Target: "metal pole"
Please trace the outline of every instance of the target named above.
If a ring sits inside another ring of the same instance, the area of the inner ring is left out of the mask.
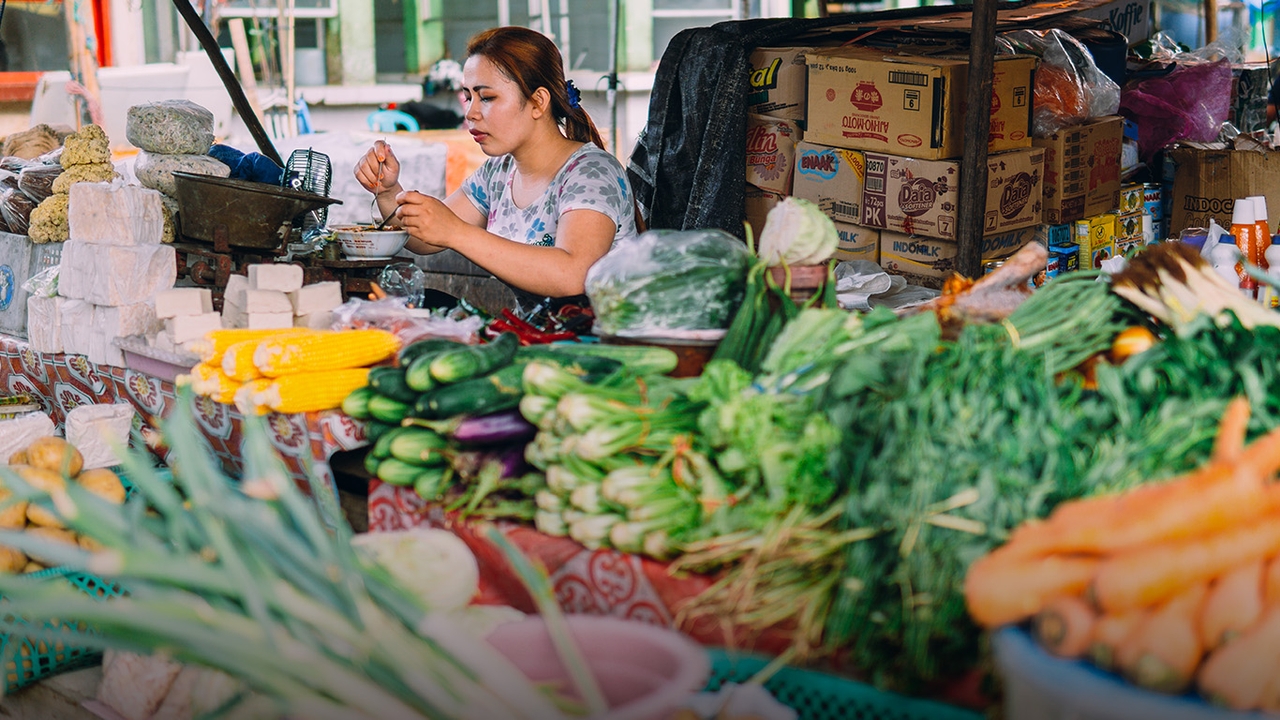
[[[986,205],[988,144],[995,46],[995,34],[998,0],[974,0],[972,12],[972,29],[967,83],[966,108],[964,123],[965,151],[961,159],[957,238],[957,272],[974,279],[981,274],[981,253],[984,213]]]
[[[617,96],[619,84],[619,41],[621,22],[621,0],[610,0],[610,17],[609,72],[607,78],[607,90],[606,95],[610,118],[610,150],[615,156],[619,156],[618,119]]]

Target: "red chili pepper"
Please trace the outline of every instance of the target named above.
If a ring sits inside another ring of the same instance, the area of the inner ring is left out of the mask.
[[[577,335],[571,332],[547,332],[521,319],[509,309],[502,309],[502,320],[496,319],[491,324],[492,328],[496,323],[505,321],[503,326],[506,326],[520,338],[523,344],[547,344],[558,341],[575,339]]]
[[[522,345],[526,346],[535,343],[523,331],[500,318],[496,318],[489,322],[488,330],[496,336],[505,332],[511,332],[516,336]]]

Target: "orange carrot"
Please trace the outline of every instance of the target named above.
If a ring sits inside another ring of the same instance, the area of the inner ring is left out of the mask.
[[[1059,657],[1076,658],[1083,656],[1089,649],[1092,644],[1097,617],[1094,611],[1082,598],[1075,596],[1061,596],[1050,600],[1036,617],[1035,624],[1035,633],[1042,646]]]
[[[1211,580],[1242,564],[1257,561],[1280,552],[1280,518],[1273,514],[1244,526],[1227,530],[1205,537],[1166,542],[1121,553],[1101,562],[1092,587],[1094,600],[1103,611],[1117,613],[1152,605],[1166,600],[1184,588]]]
[[[1237,710],[1249,710],[1259,707],[1264,693],[1273,676],[1280,670],[1280,608],[1270,607],[1262,619],[1243,634],[1231,640],[1210,654],[1199,671],[1197,681],[1201,694],[1212,701]]]
[[[1212,457],[1213,461],[1233,461],[1239,458],[1245,446],[1247,426],[1250,418],[1250,406],[1247,398],[1241,396],[1233,399],[1225,409],[1215,441]]]
[[[1264,561],[1260,559],[1242,565],[1220,577],[1215,581],[1205,603],[1200,624],[1202,641],[1207,649],[1212,649],[1249,627],[1261,616],[1264,608],[1262,590],[1264,570]]]
[[[1033,617],[1052,599],[1059,596],[1079,595],[1086,589],[1100,562],[1093,558],[1059,556],[1031,559],[1012,557],[1001,549],[973,563],[966,576],[964,586],[967,605],[971,616],[980,625],[991,627],[1018,622]]]
[[[1200,583],[1191,586],[1154,610],[1140,625],[1121,647],[1117,657],[1120,670],[1136,685],[1160,692],[1179,693],[1190,685],[1203,653],[1203,647],[1198,629],[1198,620],[1208,589],[1207,583]]]
[[[1264,606],[1269,607],[1280,605],[1280,556],[1272,558],[1268,563],[1264,580]]]
[[[1103,615],[1099,617],[1095,625],[1089,655],[1095,665],[1104,670],[1113,670],[1117,667],[1119,650],[1151,613],[1142,611],[1128,613]]]

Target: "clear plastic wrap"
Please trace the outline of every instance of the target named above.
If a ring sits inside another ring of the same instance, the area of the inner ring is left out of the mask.
[[[20,171],[29,165],[31,161],[15,156],[7,156],[0,159],[0,170],[16,173]]]
[[[53,194],[53,185],[58,176],[62,174],[63,168],[59,165],[33,165],[23,169],[18,176],[18,188],[31,199],[37,203],[41,202]]]
[[[27,235],[29,231],[30,215],[38,204],[24,193],[15,188],[5,188],[0,194],[0,214],[14,234]]]
[[[1055,28],[1048,30],[1016,30],[1000,34],[997,38],[997,52],[1003,54],[1031,54],[1042,59],[1034,78],[1032,132],[1035,137],[1045,137],[1065,127],[1081,123],[1091,118],[1115,114],[1120,104],[1121,91],[1117,83],[1099,69],[1092,55],[1084,45],[1067,33]]]
[[[596,315],[595,331],[607,334],[637,337],[660,336],[670,331],[725,329],[742,300],[751,254],[743,242],[720,230],[694,230],[686,231],[654,230],[618,244],[589,270],[586,280],[586,291]]]
[[[207,154],[214,140],[214,116],[208,109],[188,100],[165,100],[131,106],[127,111],[126,136],[129,142],[147,152],[174,155]]]
[[[59,146],[37,157],[30,164],[43,165],[61,165],[61,159],[64,152],[64,146]]]
[[[33,296],[49,298],[57,297],[60,265],[55,265],[30,276],[22,285],[22,289]]]
[[[477,342],[484,323],[482,318],[474,315],[461,319],[441,316],[426,310],[416,310],[407,307],[408,298],[395,296],[373,301],[352,298],[333,311],[333,329],[379,328],[394,333],[406,345],[422,338],[437,337],[472,344]]]

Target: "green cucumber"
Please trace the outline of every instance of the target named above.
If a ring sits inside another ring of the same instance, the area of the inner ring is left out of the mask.
[[[382,459],[375,456],[372,450],[365,455],[363,464],[366,471],[372,476],[377,476],[377,469],[382,460]]]
[[[679,359],[675,352],[667,348],[651,346],[631,345],[618,345],[595,343],[565,343],[545,346],[553,352],[561,352],[576,356],[586,355],[613,359],[621,363],[637,375],[666,374],[674,370],[678,364]]]
[[[405,380],[406,371],[402,368],[386,367],[378,367],[370,370],[368,383],[377,393],[392,399],[408,404],[415,402],[419,393],[408,386]]]
[[[519,348],[515,360],[546,362],[580,377],[590,374],[605,374],[615,371],[624,364],[615,359],[585,354],[576,354],[569,351],[558,351],[551,348],[555,346],[540,345]]]
[[[433,361],[441,353],[426,353],[412,361],[405,370],[405,383],[412,389],[418,392],[425,392],[434,389],[438,384],[431,374],[430,367]]]
[[[483,415],[516,407],[523,396],[522,382],[523,364],[518,364],[505,367],[489,375],[441,387],[423,395],[414,406],[415,415],[429,419],[441,419],[463,414],[470,415]]]
[[[394,427],[389,430],[378,437],[371,450],[371,454],[380,460],[385,459],[390,457],[390,446],[392,441],[401,433],[409,430],[409,428],[399,427]]]
[[[397,435],[390,444],[389,449],[391,457],[413,464],[423,466],[436,466],[446,463],[446,457],[441,453],[448,445],[447,439],[436,433],[425,428],[410,427],[408,431]]]
[[[412,485],[417,478],[423,471],[422,467],[401,461],[393,457],[382,460],[377,466],[377,478],[391,485],[404,486]]]
[[[414,481],[414,490],[422,498],[429,501],[439,499],[447,488],[445,482],[449,472],[447,467],[423,469]]]
[[[498,338],[484,345],[465,346],[458,349],[444,352],[434,358],[430,364],[430,374],[439,383],[452,383],[482,376],[510,363],[520,346],[517,336],[513,333],[502,333]]]
[[[342,411],[347,415],[356,419],[367,419],[370,417],[368,409],[368,403],[373,394],[372,388],[366,386],[352,391],[343,401],[341,407]]]
[[[373,419],[390,424],[400,424],[403,419],[409,415],[412,405],[380,394],[374,394],[370,399],[368,404],[369,414]]]
[[[412,343],[401,350],[398,356],[398,363],[400,367],[405,368],[415,360],[426,354],[432,354],[451,349],[455,349],[462,344],[453,340],[438,338],[426,338]]]
[[[390,424],[370,419],[365,424],[366,439],[371,443],[375,442],[385,433],[399,426],[398,424]]]

